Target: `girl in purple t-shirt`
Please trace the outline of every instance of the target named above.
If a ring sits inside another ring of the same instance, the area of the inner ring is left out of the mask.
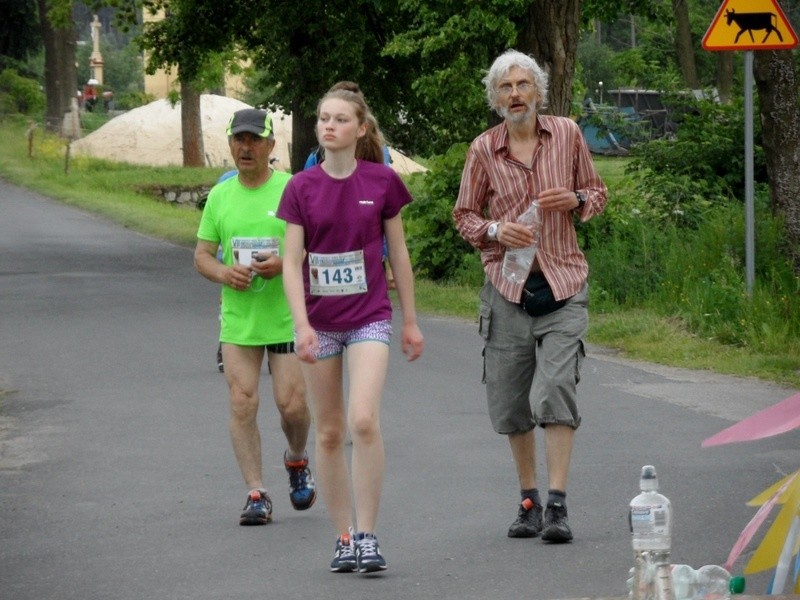
[[[345,90],[327,92],[318,105],[316,130],[319,143],[326,149],[323,163],[293,176],[284,192],[277,215],[287,222],[284,246],[283,283],[295,322],[295,350],[303,364],[315,411],[317,480],[338,535],[331,570],[337,572],[373,572],[387,568],[375,535],[384,467],[384,448],[379,419],[381,397],[388,364],[392,308],[382,265],[382,242],[385,234],[403,317],[402,350],[412,362],[422,354],[425,342],[416,322],[412,269],[405,242],[400,209],[412,200],[399,175],[382,164],[381,137],[377,124],[361,94]],[[343,349],[348,348],[349,393],[346,411],[343,388]],[[351,479],[344,450],[348,425],[353,442]],[[351,487],[355,505],[356,523],[352,521]],[[356,148],[371,160],[355,159]]]

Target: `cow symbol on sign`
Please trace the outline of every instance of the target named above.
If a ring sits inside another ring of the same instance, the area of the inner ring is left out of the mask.
[[[773,31],[777,34],[781,42],[783,42],[783,38],[776,26],[777,22],[777,15],[768,12],[756,13],[741,13],[737,14],[733,8],[726,11],[727,24],[729,27],[733,21],[740,29],[735,38],[734,43],[738,43],[739,38],[744,32],[748,32],[752,41],[754,42],[753,31],[766,30],[767,33],[761,43],[764,43]]]

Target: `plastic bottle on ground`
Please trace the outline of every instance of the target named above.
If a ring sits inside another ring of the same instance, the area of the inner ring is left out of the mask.
[[[696,570],[690,566],[685,564],[673,564],[672,569],[673,591],[675,600],[694,600],[696,584]]]
[[[634,572],[632,595],[632,600],[648,600],[652,598],[659,600],[674,600],[670,559],[671,545],[672,518],[671,503],[667,498],[658,492],[659,487],[655,466],[647,465],[642,468],[640,479],[640,493],[631,501],[629,514],[634,554]],[[649,577],[651,570],[655,572],[651,581]]]
[[[519,216],[516,222],[530,227],[534,235],[534,242],[529,246],[521,248],[506,248],[502,269],[503,276],[512,283],[523,282],[527,279],[537,249],[541,227],[541,217],[538,203],[535,199],[529,208]]]
[[[726,569],[718,565],[706,565],[698,568],[696,578],[696,600],[724,600],[730,597],[730,587],[731,575]]]

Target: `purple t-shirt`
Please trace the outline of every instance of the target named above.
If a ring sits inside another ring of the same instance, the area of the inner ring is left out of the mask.
[[[358,159],[355,173],[344,179],[335,179],[326,174],[320,165],[294,175],[285,188],[277,214],[284,221],[303,226],[305,234],[305,248],[308,253],[335,254],[362,250],[367,292],[342,295],[311,295],[310,288],[308,254],[303,263],[303,275],[309,321],[313,328],[323,331],[341,331],[359,328],[370,323],[391,318],[392,310],[382,263],[383,221],[393,218],[412,198],[399,176],[390,167]]]

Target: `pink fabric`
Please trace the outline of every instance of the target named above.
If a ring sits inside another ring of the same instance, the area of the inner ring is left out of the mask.
[[[749,441],[775,436],[800,427],[800,393],[797,393],[776,404],[753,415],[731,426],[704,440],[701,445],[706,447],[736,442]]]
[[[774,505],[796,477],[797,473],[794,473],[775,493],[769,500],[762,505],[751,520],[742,531],[739,537],[732,548],[724,565],[725,569],[732,573],[734,563],[747,546],[757,531],[766,519]]]

